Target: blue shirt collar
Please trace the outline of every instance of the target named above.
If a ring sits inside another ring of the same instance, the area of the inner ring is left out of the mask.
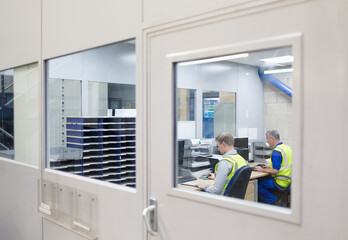
[[[279,145],[283,144],[283,142],[279,142],[275,147],[277,147]]]

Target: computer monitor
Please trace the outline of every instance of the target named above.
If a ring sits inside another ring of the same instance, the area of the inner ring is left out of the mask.
[[[177,153],[178,159],[178,165],[181,166],[183,165],[184,150],[185,140],[178,140],[178,155]]]
[[[234,138],[234,147],[237,148],[248,148],[248,138],[246,137],[242,138]]]
[[[234,141],[234,147],[239,155],[241,155],[245,160],[249,160],[249,155],[248,142],[248,138],[246,137],[244,138],[235,138]]]

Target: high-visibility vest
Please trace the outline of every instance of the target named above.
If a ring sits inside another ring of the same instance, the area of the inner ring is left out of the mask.
[[[242,157],[238,154],[234,154],[236,155],[228,155],[225,157],[221,159],[222,160],[218,162],[215,167],[215,174],[217,174],[217,172],[218,164],[222,161],[227,161],[233,164],[232,169],[232,170],[230,174],[228,175],[227,180],[224,186],[222,193],[224,192],[229,182],[232,178],[237,170],[243,166],[248,165],[247,161]]]
[[[280,144],[275,147],[271,154],[271,156],[270,167],[273,168],[272,155],[273,151],[277,151],[281,153],[282,158],[281,167],[276,175],[271,175],[274,177],[277,184],[282,187],[286,187],[290,184],[291,180],[292,170],[292,151],[290,147],[284,144]],[[283,177],[282,179],[282,176],[286,176],[290,178],[290,179]]]

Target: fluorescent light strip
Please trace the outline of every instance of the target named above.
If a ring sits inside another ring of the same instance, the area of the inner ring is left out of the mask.
[[[211,58],[199,60],[184,62],[177,64],[180,66],[196,65],[197,64],[209,63],[213,62],[229,60],[242,58],[246,58],[250,55],[247,53],[243,53],[241,54],[231,55],[227,56]]]
[[[294,57],[289,55],[285,56],[269,58],[259,59],[261,61],[269,63],[273,63],[277,64],[282,63],[292,63],[294,61]]]
[[[264,71],[264,74],[269,74],[282,73],[293,72],[293,68],[289,68],[287,69],[282,69],[268,70]]]

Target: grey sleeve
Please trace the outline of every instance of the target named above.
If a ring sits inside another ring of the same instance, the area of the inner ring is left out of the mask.
[[[232,169],[232,164],[226,161],[221,161],[218,166],[217,171],[217,173],[215,177],[215,181],[213,186],[206,187],[204,190],[207,192],[214,194],[221,194],[223,190],[225,183],[226,185],[227,178]]]

